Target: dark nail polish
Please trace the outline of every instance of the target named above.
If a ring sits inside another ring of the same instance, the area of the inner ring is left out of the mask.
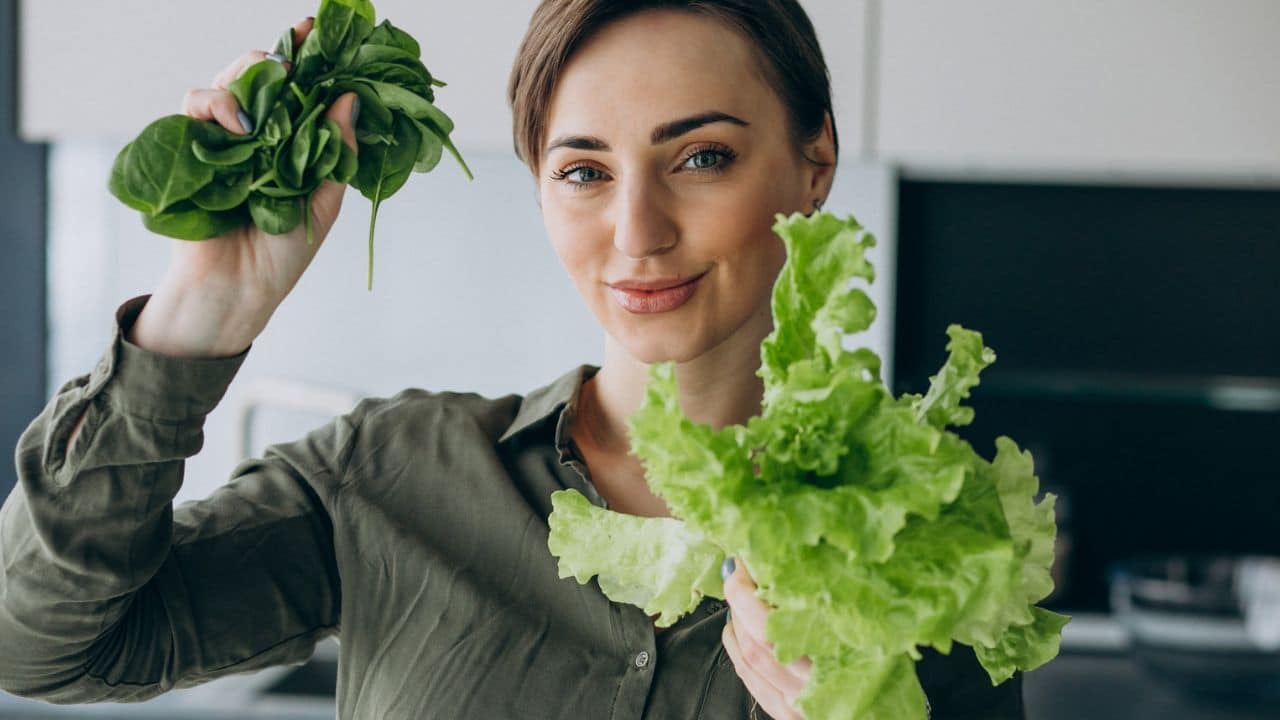
[[[360,98],[357,94],[352,103],[351,118],[351,123],[353,127],[356,125],[360,112]]]
[[[735,571],[735,562],[733,558],[729,557],[724,560],[721,567],[722,579],[727,580],[730,575]]]
[[[251,134],[254,130],[254,125],[252,119],[242,109],[237,111],[237,117],[245,132]]]

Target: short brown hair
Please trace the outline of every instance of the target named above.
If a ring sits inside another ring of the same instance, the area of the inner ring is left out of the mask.
[[[825,114],[830,114],[836,153],[838,149],[832,106],[829,73],[809,17],[795,0],[543,0],[535,10],[516,57],[509,80],[508,101],[513,113],[513,142],[516,155],[533,171],[537,172],[552,92],[571,55],[585,40],[608,23],[648,9],[677,9],[717,18],[749,40],[766,79],[787,109],[791,139],[796,148],[817,137],[823,127]]]

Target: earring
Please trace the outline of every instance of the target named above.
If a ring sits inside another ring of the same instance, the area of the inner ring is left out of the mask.
[[[823,200],[819,198],[813,201],[813,212],[816,212],[820,210],[823,204]]]

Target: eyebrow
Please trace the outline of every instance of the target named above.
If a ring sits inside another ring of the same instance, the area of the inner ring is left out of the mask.
[[[727,122],[745,127],[751,123],[737,117],[718,111],[710,111],[661,124],[652,131],[650,141],[653,146],[669,141],[703,126],[717,122]],[[607,151],[611,148],[602,138],[592,136],[572,135],[570,136],[561,136],[548,145],[544,155],[548,155],[552,150],[562,147],[584,150],[599,151]]]

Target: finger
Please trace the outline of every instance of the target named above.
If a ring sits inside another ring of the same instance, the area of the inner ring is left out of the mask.
[[[238,58],[216,75],[211,83],[211,87],[218,89],[226,89],[228,85],[241,75],[245,69],[267,58],[276,59],[288,70],[292,69],[292,64],[276,55],[262,50],[251,50]],[[295,48],[300,45],[313,28],[314,22],[314,17],[308,17],[295,23],[292,27]]]
[[[749,691],[769,716],[779,720],[800,720],[799,714],[793,711],[791,705],[783,697],[781,692],[758,673],[746,656],[740,643],[738,634],[734,628],[735,622],[729,621],[722,632],[722,642],[738,674]]]
[[[354,150],[359,151],[354,128],[356,104],[359,96],[354,92],[349,92],[340,96],[326,111],[326,117],[335,121],[342,130],[342,139]]]
[[[757,587],[750,578],[742,562],[738,561],[735,566],[734,572],[724,581],[726,599],[731,607],[733,619],[741,624],[741,628],[760,644],[772,649],[772,643],[768,642],[765,636],[765,630],[769,607],[756,596]]]
[[[269,57],[281,62],[285,66],[286,70],[290,68],[289,63],[279,60],[280,56],[270,55],[265,51],[259,50],[252,50],[242,55],[216,75],[211,82],[211,87],[218,89],[225,89],[249,67]]]
[[[333,222],[340,210],[347,185],[326,178],[312,195],[311,202],[313,210],[327,233],[328,224]],[[339,97],[325,112],[326,117],[337,123],[342,131],[342,140],[358,153],[358,148],[352,115],[355,100],[359,97],[353,92],[348,92]]]
[[[743,658],[761,678],[774,688],[791,704],[799,696],[807,683],[808,675],[799,674],[790,667],[781,665],[777,660],[773,646],[763,642],[749,631],[745,623],[740,622],[736,611],[732,611],[732,622],[726,623],[734,628],[736,640]]]
[[[292,25],[294,42],[295,49],[301,45],[314,26],[315,17],[309,16]]]
[[[775,645],[767,640],[766,630],[769,607],[756,596],[757,589],[743,563],[738,562],[734,571],[725,582],[725,594],[730,606],[733,619],[741,624],[739,632],[743,635],[744,644],[757,645],[768,651],[769,664],[777,667],[779,675],[774,683],[788,692],[794,690],[793,696],[798,695],[808,681],[810,675],[811,661],[806,657],[781,666],[774,655]]]
[[[200,88],[189,90],[185,95],[182,104],[182,113],[200,120],[214,120],[232,133],[247,134],[252,131],[244,125],[238,116],[241,109],[235,97],[228,90]]]

